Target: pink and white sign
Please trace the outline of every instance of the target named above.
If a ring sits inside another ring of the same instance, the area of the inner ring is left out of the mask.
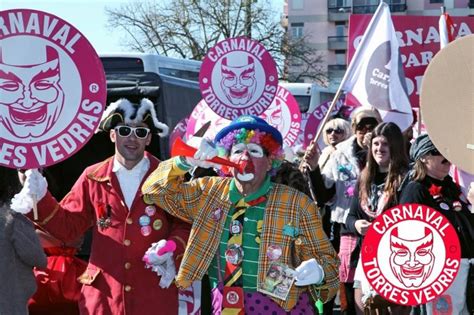
[[[315,108],[313,112],[309,114],[308,119],[305,126],[304,133],[304,147],[307,147],[314,138],[316,136],[317,132],[322,126],[320,126],[322,121],[324,118],[331,104],[331,101],[327,101],[322,103],[317,107]],[[339,98],[332,112],[332,115],[337,114],[341,109],[344,104],[344,98]],[[348,106],[347,108],[352,111],[355,108]],[[322,137],[320,137],[321,144],[323,144]]]
[[[271,125],[279,130],[282,135],[284,144],[291,146],[297,139],[300,132],[301,120],[301,114],[297,102],[291,93],[282,87],[278,85],[278,92],[270,107],[263,113],[259,116],[264,119]],[[231,120],[223,118],[215,113],[203,99],[196,106],[190,116],[187,125],[185,137],[189,138],[203,126],[206,122],[211,121],[211,125],[204,136],[209,139],[214,139],[217,133],[223,128],[230,124]]]
[[[399,43],[401,56],[404,67],[405,76],[411,105],[416,108],[419,107],[419,101],[421,84],[425,70],[432,58],[440,50],[440,44],[438,26],[439,16],[409,16],[391,15]],[[349,22],[348,55],[348,60],[351,60],[371,19],[373,15],[363,15],[351,14]],[[469,16],[451,16],[454,24],[454,35],[456,38],[468,35],[474,33],[474,18]],[[353,97],[349,97],[347,101],[351,104],[358,104],[357,100]]]
[[[185,142],[185,135],[187,126],[188,118],[183,118],[177,123],[175,127],[171,133],[169,137],[169,147],[171,148],[177,138],[180,138],[184,140]]]
[[[229,120],[245,114],[260,115],[271,105],[277,91],[278,77],[276,65],[272,57],[260,43],[245,37],[225,39],[209,50],[202,64],[199,79],[202,97],[212,110],[218,115]]]
[[[80,32],[67,22],[49,13],[33,10],[15,9],[0,12],[0,164],[12,168],[34,168],[51,165],[61,161],[76,153],[92,136],[98,125],[106,103],[106,85],[105,76],[101,62],[92,46]]]
[[[268,123],[279,130],[282,135],[284,144],[290,147],[296,142],[301,129],[301,113],[297,102],[293,95],[289,91],[278,85],[277,94],[271,105],[260,117],[264,118]]]

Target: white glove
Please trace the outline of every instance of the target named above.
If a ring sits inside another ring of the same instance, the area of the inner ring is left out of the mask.
[[[204,138],[198,137],[193,137],[188,140],[187,144],[197,149],[195,153],[193,158],[187,157],[186,158],[187,163],[194,167],[209,168],[220,168],[220,165],[206,161],[218,156],[218,151],[210,140]]]
[[[301,263],[296,269],[296,280],[295,285],[300,286],[304,286],[314,284],[320,284],[324,278],[324,271],[320,264],[313,258]]]
[[[15,195],[11,202],[11,209],[19,213],[26,214],[30,212],[36,202],[38,202],[46,195],[47,191],[48,184],[46,180],[40,172],[36,169],[26,170],[25,174],[26,178],[22,189],[19,193]]]
[[[149,249],[146,252],[142,260],[145,261],[145,268],[151,268],[153,272],[155,272],[161,277],[159,285],[163,288],[168,288],[176,275],[176,269],[174,264],[173,255],[173,251],[169,251],[161,255],[158,254],[158,251],[166,245],[167,241],[165,240],[160,240],[159,242],[153,243]]]

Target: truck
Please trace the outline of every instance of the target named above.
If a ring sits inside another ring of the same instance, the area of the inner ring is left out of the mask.
[[[315,83],[299,83],[279,82],[279,84],[290,92],[295,98],[298,103],[301,113],[311,113],[322,103],[327,101],[332,100],[335,95],[336,91],[334,88],[329,88],[323,87]]]

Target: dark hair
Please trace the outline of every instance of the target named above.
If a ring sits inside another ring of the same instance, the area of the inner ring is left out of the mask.
[[[0,205],[9,204],[14,195],[20,191],[22,186],[19,180],[17,170],[1,166],[0,165]]]
[[[385,183],[384,191],[388,192],[389,198],[386,207],[395,205],[397,201],[397,191],[408,169],[408,159],[405,147],[405,140],[399,127],[395,124],[391,122],[379,124],[374,130],[371,135],[367,156],[367,163],[359,178],[359,198],[360,202],[367,202],[370,194],[370,189],[371,185],[374,181],[378,168],[378,166],[372,154],[372,141],[375,137],[382,136],[386,138],[389,146],[390,154],[390,160],[388,174]]]
[[[284,160],[281,165],[277,170],[276,174],[272,178],[272,182],[283,184],[289,186],[298,190],[302,192],[311,197],[309,189],[308,184],[303,175],[296,165],[286,160]]]

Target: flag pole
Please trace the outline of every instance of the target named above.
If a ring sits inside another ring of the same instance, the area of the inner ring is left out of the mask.
[[[342,84],[341,84],[336,92],[336,93],[324,117],[320,124],[319,123],[320,129],[319,127],[315,136],[311,141],[311,144],[317,142],[317,141],[321,135],[324,128],[323,128],[327,121],[328,121],[331,114],[333,110],[335,105],[339,99],[342,93]]]
[[[310,143],[306,149],[303,159],[314,150],[320,152],[317,142],[322,133],[324,126],[328,120],[331,114],[334,107],[341,95],[344,86],[346,82],[349,75],[354,67],[355,62],[354,61],[358,59],[362,51],[361,47],[363,47],[368,40],[366,35],[373,26],[375,24],[375,20],[379,18],[379,13],[382,9],[382,7],[385,3],[381,0],[377,9],[369,23],[364,35],[361,40],[361,41],[352,58],[340,83],[332,102],[327,111],[314,138]],[[310,170],[300,163],[300,168],[308,184],[311,196],[317,204],[317,200],[312,182],[309,175]]]
[[[324,118],[320,124],[321,128],[319,128],[315,137],[311,142],[312,143],[317,142],[322,132],[324,125],[327,121],[337,101],[340,97],[344,85],[349,73],[351,73],[355,63],[353,61],[358,59],[358,57],[361,53],[362,49],[359,49],[364,46],[367,41],[367,36],[363,36],[360,43],[353,56],[340,83],[332,102]],[[379,17],[379,12],[384,4],[385,3],[381,0],[377,9],[367,27],[365,34],[372,28],[375,21],[375,17]]]

